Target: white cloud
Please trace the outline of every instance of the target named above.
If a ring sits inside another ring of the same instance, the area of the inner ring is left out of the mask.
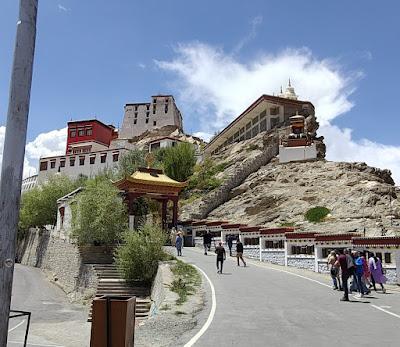
[[[37,173],[38,163],[39,158],[43,156],[53,156],[60,155],[65,152],[66,146],[67,128],[62,128],[64,129],[49,131],[51,132],[43,133],[39,134],[33,141],[27,143],[25,151],[24,168],[24,172],[23,174],[24,178]],[[0,166],[2,162],[3,147],[4,143],[5,127],[1,125],[0,130]]]
[[[64,6],[60,4],[58,4],[58,10],[61,12],[69,12],[70,10],[71,9],[67,8]]]
[[[137,66],[142,69],[145,69],[146,67],[147,66],[143,63],[138,63]]]
[[[251,30],[249,34],[239,41],[239,42],[235,47],[233,51],[234,53],[238,53],[243,47],[256,37],[257,33],[257,27],[262,24],[263,20],[263,18],[260,14],[252,19],[250,23],[251,25]]]
[[[170,61],[155,61],[157,66],[176,75],[179,96],[188,111],[195,110],[203,115],[200,121],[195,120],[199,126],[198,133],[206,137],[225,126],[262,94],[270,94],[278,92],[280,85],[285,84],[289,76],[301,100],[312,100],[316,108],[318,121],[321,125],[320,133],[326,137],[328,159],[339,161],[364,161],[371,165],[391,169],[396,183],[400,184],[400,147],[384,145],[367,140],[356,141],[351,138],[351,130],[338,128],[332,124],[332,120],[350,110],[355,105],[349,98],[355,88],[355,82],[362,78],[362,72],[345,73],[335,61],[328,59],[317,59],[308,48],[288,49],[276,55],[264,54],[247,63],[240,62],[234,55],[227,54],[220,48],[196,42],[188,44],[180,44],[175,48],[176,57]]]

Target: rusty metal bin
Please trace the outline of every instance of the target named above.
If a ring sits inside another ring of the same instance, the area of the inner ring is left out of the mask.
[[[135,313],[136,305],[136,297],[124,296],[103,296],[94,299],[92,309],[92,319],[91,338],[90,347],[134,347]]]

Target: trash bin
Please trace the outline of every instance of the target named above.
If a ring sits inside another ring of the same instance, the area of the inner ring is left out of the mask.
[[[124,296],[103,296],[94,299],[92,309],[92,319],[91,338],[90,347],[134,347],[135,314],[136,302],[136,297]]]

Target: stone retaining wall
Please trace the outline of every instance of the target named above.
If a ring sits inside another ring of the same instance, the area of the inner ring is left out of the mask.
[[[387,279],[387,283],[390,284],[397,284],[398,282],[396,270],[396,268],[385,268],[385,275]]]
[[[244,256],[252,259],[256,259],[259,260],[259,247],[257,246],[252,247],[250,246],[244,246],[243,253]]]
[[[315,262],[314,258],[310,258],[295,256],[297,257],[291,256],[289,256],[288,259],[288,266],[291,266],[299,268],[306,269],[313,271],[314,271],[315,267]]]
[[[318,260],[318,272],[321,273],[329,273],[327,262],[326,260]]]
[[[72,300],[86,299],[95,294],[97,283],[97,277],[92,265],[83,263],[77,246],[69,241],[64,239],[64,240],[52,235],[49,230],[30,229],[26,238],[19,246],[19,255],[21,264],[40,268],[55,282],[61,287]]]
[[[281,265],[285,265],[285,254],[284,250],[280,251],[274,250],[273,251],[267,250],[262,250],[261,253],[261,260],[265,262],[269,262],[275,264]]]

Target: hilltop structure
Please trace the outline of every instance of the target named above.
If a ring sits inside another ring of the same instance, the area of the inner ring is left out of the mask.
[[[131,139],[141,135],[147,131],[151,131],[157,129],[167,126],[173,126],[180,131],[183,131],[183,122],[181,113],[176,104],[173,95],[154,95],[151,103],[127,103],[124,108],[125,113],[120,133],[119,138],[124,139]]]
[[[307,125],[307,130],[310,134],[311,138],[322,143],[323,138],[316,139],[316,131],[319,125],[316,121],[314,105],[309,101],[303,101],[299,100],[289,80],[289,84],[284,93],[282,92],[277,96],[263,95],[255,101],[242,113],[218,134],[215,136],[205,148],[205,154],[218,154],[226,147],[234,143],[248,140],[255,137],[260,133],[276,129],[289,128],[291,117],[297,115],[303,116]],[[325,156],[324,149],[321,153],[321,157]]]

